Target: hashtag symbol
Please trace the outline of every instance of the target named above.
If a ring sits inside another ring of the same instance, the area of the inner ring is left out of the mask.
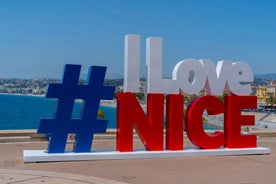
[[[47,89],[46,98],[57,98],[58,101],[55,119],[41,119],[40,124],[37,130],[37,133],[49,134],[48,153],[63,153],[65,150],[67,139],[69,133],[75,133],[76,135],[73,151],[76,152],[90,152],[92,144],[94,133],[105,133],[107,128],[108,120],[101,120],[97,119],[99,104],[100,106],[100,100],[108,100],[113,99],[115,87],[111,86],[103,86],[104,82],[106,67],[91,66],[89,69],[86,85],[78,85],[81,66],[79,65],[65,65],[62,83],[58,84],[53,83],[49,84]],[[75,99],[82,99],[83,101],[81,115],[80,119],[72,119],[72,115]]]

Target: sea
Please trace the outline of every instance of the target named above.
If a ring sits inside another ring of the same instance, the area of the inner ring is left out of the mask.
[[[23,129],[37,129],[39,125],[41,119],[54,118],[57,105],[57,100],[49,98],[34,96],[22,95],[0,94],[0,130]],[[105,118],[109,120],[108,128],[116,128],[116,108],[107,106],[100,106],[100,109],[105,113]],[[79,102],[75,102],[73,111],[72,118],[80,118],[81,107],[83,105]]]
[[[0,94],[0,130],[7,130],[30,129],[37,129],[39,125],[41,119],[47,119],[54,118],[57,105],[57,100],[49,98],[34,96],[22,95]],[[108,106],[100,106],[99,108],[104,112],[106,120],[108,118],[108,128],[112,129],[116,128],[116,108]],[[79,118],[80,116],[81,108],[82,104],[76,101],[74,107],[73,111],[72,118]],[[204,129],[213,129],[212,127],[206,126],[204,124]]]

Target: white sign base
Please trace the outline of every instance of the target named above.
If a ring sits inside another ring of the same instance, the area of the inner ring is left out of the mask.
[[[218,156],[249,155],[270,154],[270,148],[258,147],[256,148],[231,149],[226,148],[214,149],[209,149],[187,148],[185,150],[177,151],[170,151],[166,150],[162,151],[152,151],[140,150],[136,150],[132,152],[120,152],[112,150],[113,151],[104,151],[106,150],[88,152],[86,153],[76,153],[72,152],[60,153],[48,153],[44,150],[23,150],[24,158],[24,162],[44,162],[65,161],[102,160],[129,159],[152,158],[171,158],[176,157],[199,156]]]

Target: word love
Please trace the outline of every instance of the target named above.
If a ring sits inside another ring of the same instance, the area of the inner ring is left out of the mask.
[[[186,94],[196,94],[205,88],[208,95],[222,95],[224,90],[236,95],[249,95],[251,92],[250,82],[253,82],[253,73],[248,64],[241,62],[219,61],[216,67],[212,61],[205,59],[200,60],[190,59],[182,60],[176,64],[172,73],[172,79],[162,79],[162,38],[157,38],[151,37],[146,40],[146,53],[147,75],[147,93],[155,93],[178,94],[180,89]],[[125,55],[124,92],[139,92],[140,66],[140,35],[127,35],[125,38]]]
[[[207,149],[214,149],[222,147],[229,148],[256,148],[256,135],[245,135],[241,134],[241,127],[244,125],[254,125],[254,116],[246,115],[241,115],[241,109],[251,109],[256,108],[257,102],[256,96],[228,96],[224,98],[224,105],[219,99],[214,96],[204,96],[198,98],[188,105],[185,116],[185,127],[187,135],[191,142],[200,148]],[[164,125],[163,121],[164,107],[164,94],[148,94],[147,99],[147,115],[145,115],[143,110],[140,106],[134,94],[127,92],[118,95],[117,114],[117,151],[124,152],[133,152],[133,128],[135,129],[140,138],[147,150],[152,151],[160,151],[164,150],[163,145],[163,129]],[[183,95],[170,94],[166,96],[166,150],[184,150],[183,137],[183,133],[184,129],[183,124],[184,119],[183,108]],[[202,124],[202,115],[205,109],[209,115],[215,115],[224,113],[224,132],[219,131],[209,135],[205,133]]]

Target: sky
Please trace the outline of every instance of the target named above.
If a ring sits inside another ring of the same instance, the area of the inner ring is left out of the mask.
[[[48,77],[61,78],[64,64],[82,64],[82,73],[86,73],[90,65],[107,66],[107,74],[112,75],[123,75],[124,61],[124,35],[129,34],[139,34],[141,38],[141,76],[145,76],[146,71],[145,60],[145,46],[147,37],[163,37],[163,77],[170,76],[175,65],[180,61],[187,58],[204,59],[209,59],[216,63],[221,60],[240,61],[248,63],[255,74],[276,73],[276,1],[272,0],[233,0],[229,1],[213,0],[174,0],[164,1],[154,0],[150,1],[146,0],[132,1],[124,0],[14,0],[0,0],[0,77],[9,78],[33,78]]]

